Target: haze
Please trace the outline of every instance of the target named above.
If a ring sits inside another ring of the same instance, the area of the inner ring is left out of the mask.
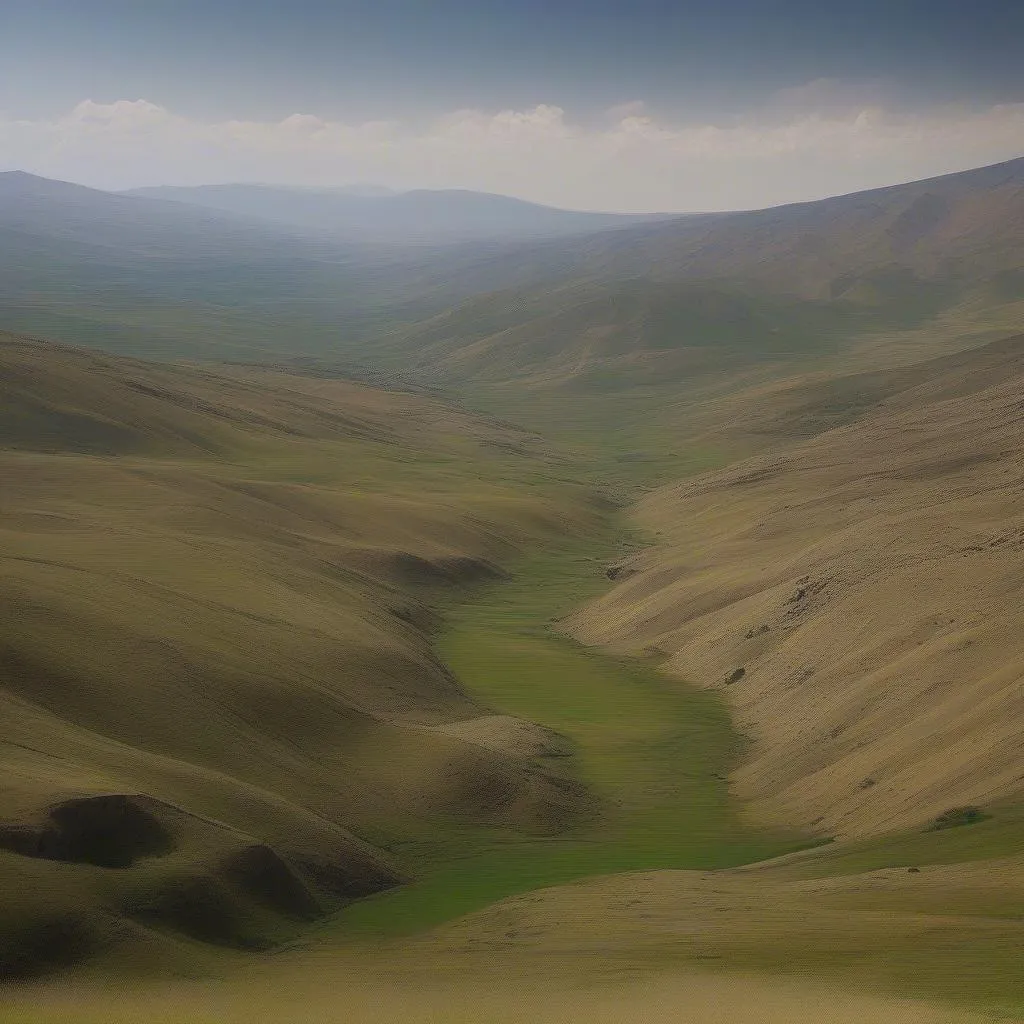
[[[571,208],[640,212],[750,208],[826,196],[997,162],[1024,151],[1024,74],[1019,52],[1024,12],[1013,2],[865,4],[848,8],[793,0],[772,6],[741,0],[715,5],[645,0],[626,9],[615,3],[471,3],[449,0],[426,7],[413,2],[151,3],[16,0],[4,5],[0,30],[0,166],[105,188],[240,181],[322,186],[367,182],[395,188],[467,188]]]

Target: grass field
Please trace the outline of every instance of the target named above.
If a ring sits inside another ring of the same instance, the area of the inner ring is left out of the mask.
[[[524,551],[571,530],[588,535],[602,514],[589,493],[556,480],[560,467],[533,436],[466,416],[430,400],[266,371],[226,373],[132,362],[0,335],[0,475],[5,485],[0,521],[0,879],[0,974],[39,972],[50,965],[59,931],[69,960],[167,961],[144,953],[153,943],[137,921],[160,916],[159,945],[192,956],[197,935],[223,945],[271,946],[302,926],[257,911],[258,859],[279,848],[322,874],[322,863],[351,874],[339,859],[346,850],[359,865],[379,858],[355,837],[395,826],[415,832],[452,818],[507,825],[545,802],[526,765],[433,727],[479,715],[432,650],[435,597],[496,573]],[[51,824],[55,807],[69,805],[90,836],[112,795],[135,825],[117,833],[125,869],[105,872],[91,849]],[[325,890],[316,905],[326,913],[349,899]],[[169,905],[178,891],[189,894],[189,921]]]
[[[603,873],[659,868],[718,868],[759,860],[807,844],[796,835],[751,830],[740,823],[725,778],[743,748],[719,695],[670,680],[649,664],[619,660],[581,647],[553,630],[553,618],[608,584],[603,567],[623,549],[610,534],[600,542],[575,542],[523,562],[512,581],[482,587],[469,601],[450,609],[437,649],[471,695],[484,706],[547,726],[570,740],[575,751],[566,767],[594,794],[598,806],[590,819],[560,834],[528,835],[453,826],[447,836],[394,844],[390,849],[423,865],[415,883],[349,907],[332,925],[341,934],[377,938],[418,931],[512,894]]]
[[[832,877],[902,867],[960,864],[1014,857],[1024,850],[1024,805],[1017,803],[1002,803],[989,808],[989,817],[975,824],[936,830],[930,828],[895,833],[869,839],[844,843],[828,850],[816,851],[814,856],[803,863],[798,859],[793,868],[805,877]]]

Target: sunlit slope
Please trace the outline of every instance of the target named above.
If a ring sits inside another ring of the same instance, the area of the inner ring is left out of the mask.
[[[5,336],[0,341],[0,425],[2,474],[0,620],[0,871],[7,894],[0,920],[0,968],[16,972],[108,943],[161,943],[166,933],[231,946],[264,945],[340,902],[394,883],[401,873],[389,858],[355,834],[383,843],[413,822],[446,818],[545,827],[574,813],[564,794],[526,755],[473,742],[473,731],[443,728],[487,713],[470,701],[431,651],[432,604],[444,588],[491,575],[523,546],[569,529],[586,531],[598,518],[583,494],[553,483],[548,458],[529,435],[476,420],[428,400],[349,384],[254,371],[234,376],[138,363]]]
[[[765,816],[814,827],[827,834],[856,835],[926,822],[951,807],[1019,797],[1024,787],[1021,765],[1021,555],[1024,530],[1020,445],[1024,336],[903,371],[842,379],[818,388],[796,388],[759,422],[759,429],[782,437],[826,431],[772,453],[654,492],[640,503],[637,519],[656,536],[655,546],[615,569],[616,587],[574,617],[569,628],[583,641],[664,656],[668,670],[727,692],[740,726],[755,739],[749,758],[735,776],[735,786]]]

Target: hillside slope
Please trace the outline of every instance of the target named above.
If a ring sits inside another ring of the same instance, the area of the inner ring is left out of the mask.
[[[802,442],[650,494],[638,505],[638,521],[657,536],[656,546],[612,570],[618,585],[571,620],[569,630],[585,642],[660,655],[667,670],[727,692],[741,728],[754,738],[749,757],[733,781],[762,817],[798,822],[832,835],[857,835],[924,823],[956,805],[983,805],[1024,795],[1021,765],[1021,557],[1024,534],[1020,449],[1024,335],[904,370],[840,379],[811,399],[799,390],[758,425],[779,435],[815,434]],[[848,424],[830,430],[832,415]]]
[[[322,237],[348,242],[366,242],[378,244],[439,244],[475,240],[510,241],[571,236],[648,221],[652,217],[573,211],[544,206],[510,197],[457,189],[439,190],[420,189],[397,193],[360,194],[340,189],[321,189],[245,184],[225,184],[188,187],[163,186],[134,189],[128,195],[161,199],[260,218]]]
[[[964,283],[1008,272],[1020,286],[1018,259],[1024,216],[1024,157],[1005,163],[899,185],[810,202],[652,225],[615,236],[609,234],[589,258],[596,271],[624,276],[643,268],[662,280],[712,280],[729,278],[771,291],[809,298],[834,298],[858,292],[876,302],[894,292],[908,299],[929,280],[946,279]]]
[[[740,366],[809,355],[820,358],[836,351],[840,344],[878,325],[878,318],[847,302],[831,303],[744,292],[731,284],[662,283],[639,277],[606,283],[582,282],[542,291],[525,290],[482,296],[429,319],[390,339],[373,357],[400,368],[414,367],[418,377],[475,391],[482,384],[546,389],[619,391],[668,382],[677,384]]]
[[[621,387],[667,380],[683,381],[727,368],[796,357],[831,355],[870,337],[927,325],[948,316],[1000,319],[999,310],[1024,300],[1024,281],[1020,269],[1024,231],[1024,164],[1024,160],[869,192],[765,210],[684,218],[506,254],[500,258],[508,274],[519,260],[548,267],[548,279],[468,299],[454,309],[396,333],[383,349],[383,358],[461,384],[482,379],[525,379],[532,384]]]
[[[164,358],[319,358],[346,365],[416,372],[449,384],[494,380],[604,388],[690,380],[713,371],[811,355],[828,357],[873,336],[920,327],[951,316],[987,322],[1024,300],[1020,242],[1024,228],[1024,159],[922,182],[767,210],[683,217],[599,230],[574,220],[573,237],[511,239],[509,219],[529,228],[531,218],[501,206],[502,234],[452,242],[383,244],[308,233],[310,228],[251,216],[261,199],[240,203],[245,214],[137,195],[111,194],[16,173],[0,175],[0,312],[7,327],[130,354]],[[409,193],[394,197],[335,197],[341,204],[388,204],[396,231],[415,231],[429,197],[431,230],[457,231],[497,198]]]
[[[257,359],[344,353],[357,341],[441,311],[475,293],[522,281],[543,280],[534,267],[494,265],[494,243],[465,244],[446,248],[385,246],[308,235],[287,225],[203,207],[133,195],[115,194],[17,172],[0,173],[0,317],[5,328],[131,355],[162,358]]]
[[[0,919],[0,974],[20,973],[105,945],[172,959],[183,936],[232,947],[263,946],[291,934],[308,918],[397,881],[405,870],[375,846],[444,820],[548,828],[573,816],[577,794],[527,755],[473,742],[473,728],[446,728],[488,714],[467,697],[432,651],[433,605],[451,587],[494,575],[521,547],[597,521],[586,494],[553,481],[544,452],[529,435],[474,419],[426,399],[263,370],[227,374],[105,357],[4,335],[0,339],[0,473],[2,477],[0,605],[0,875],[7,898]]]

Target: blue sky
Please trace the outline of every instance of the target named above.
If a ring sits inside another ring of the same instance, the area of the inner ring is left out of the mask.
[[[400,110],[481,106],[519,106],[548,101],[585,111],[639,98],[677,114],[736,110],[764,93],[819,78],[887,78],[908,101],[1024,99],[1024,3],[1012,0],[873,0],[842,4],[823,0],[722,0],[718,3],[656,0],[432,0],[43,0],[4,0],[0,17],[0,106],[14,114],[39,114],[83,99],[144,98],[195,115],[270,116],[308,109],[322,115],[390,116]]]
[[[574,132],[593,132],[607,122],[609,108],[639,113],[667,132],[697,126],[767,125],[781,117],[850,115],[868,108],[895,116],[958,117],[1024,103],[1024,4],[1019,0],[862,0],[858,4],[800,0],[721,0],[717,3],[657,0],[433,0],[238,0],[0,0],[0,115],[8,122],[50,124],[88,99],[99,105],[141,100],[198,125],[238,120],[270,124],[299,113],[350,126],[385,120],[403,123],[405,133],[436,131],[422,125],[465,108],[491,114],[556,107]],[[969,128],[961,163],[1014,155],[1016,121]],[[379,169],[374,161],[314,167],[309,158],[296,156],[293,171],[272,162],[266,171],[316,183]],[[865,166],[864,184],[884,176],[953,169],[933,160],[928,150]],[[652,200],[708,208],[745,199],[697,189],[688,180],[676,191],[646,183]],[[0,131],[8,164],[20,159],[25,134]],[[501,187],[486,167],[451,185]],[[829,189],[824,165],[806,181],[808,195]],[[746,203],[771,201],[785,191],[750,189]],[[383,167],[378,173],[399,185],[413,168]],[[234,171],[231,160],[207,167],[210,176]],[[597,189],[580,201],[614,203],[613,188],[604,200]],[[568,189],[534,190],[564,202]],[[102,178],[94,166],[78,176]],[[836,190],[852,183],[834,174]],[[150,177],[140,164],[133,174]]]

